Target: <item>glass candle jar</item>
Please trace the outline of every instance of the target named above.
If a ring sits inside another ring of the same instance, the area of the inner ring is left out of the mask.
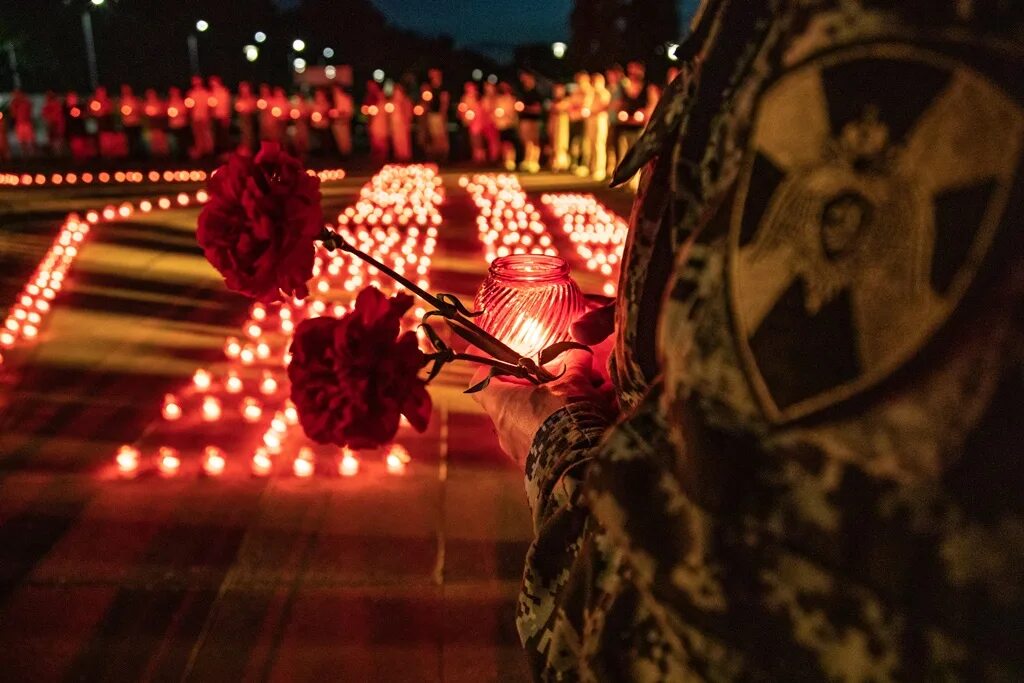
[[[570,276],[567,262],[562,258],[538,254],[518,254],[496,259],[491,264],[488,276],[478,293],[475,302],[475,309],[484,313],[476,322],[484,329],[525,357],[534,357],[550,344],[570,339],[570,326],[584,310],[584,299],[579,287]]]

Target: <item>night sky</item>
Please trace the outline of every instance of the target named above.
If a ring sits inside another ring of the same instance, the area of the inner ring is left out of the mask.
[[[458,44],[500,57],[509,57],[515,44],[568,40],[568,19],[573,0],[371,0],[395,25],[428,35],[447,34],[453,36]],[[679,0],[681,18],[689,17],[700,0]],[[299,0],[277,0],[282,5],[295,4]]]

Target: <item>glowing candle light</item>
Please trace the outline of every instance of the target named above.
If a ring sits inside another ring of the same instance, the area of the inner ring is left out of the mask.
[[[172,477],[177,475],[180,470],[181,464],[181,460],[179,454],[175,449],[165,446],[160,448],[158,452],[157,467],[161,476],[166,477]]]
[[[265,477],[269,476],[272,470],[273,466],[272,460],[265,449],[260,448],[253,454],[251,462],[251,471],[254,476],[259,477]]]
[[[182,409],[176,398],[173,394],[167,394],[164,400],[164,404],[162,410],[162,415],[166,421],[177,421],[182,415]]]
[[[398,475],[405,473],[407,464],[412,460],[407,451],[403,446],[394,443],[389,450],[385,460],[387,470],[389,474]]]
[[[208,476],[217,477],[221,475],[226,469],[226,455],[221,449],[214,446],[207,446],[204,452],[204,456],[202,465],[204,473]]]
[[[280,453],[282,448],[282,440],[280,435],[273,430],[268,430],[263,437],[263,442],[269,453],[276,454]]]
[[[225,382],[225,388],[228,393],[235,394],[240,393],[244,387],[243,382],[236,371],[232,370],[228,372]]]
[[[204,398],[202,405],[202,413],[204,421],[211,422],[217,421],[221,418],[222,412],[221,404],[218,398],[212,396],[208,396]]]
[[[129,445],[122,445],[119,449],[116,455],[115,460],[119,474],[124,477],[132,477],[138,472],[140,461],[140,454],[137,448]]]
[[[233,359],[238,358],[242,350],[242,347],[238,339],[230,336],[225,342],[224,352],[226,357]]]
[[[248,397],[243,400],[242,409],[243,419],[249,423],[255,423],[261,418],[263,410],[259,401],[254,398]]]
[[[293,463],[293,472],[296,477],[301,478],[310,478],[315,472],[315,457],[311,449],[307,447],[303,447],[296,458]]]
[[[477,296],[475,307],[482,311],[481,326],[522,355],[532,357],[551,344],[569,339],[569,326],[582,313],[584,304],[581,290],[570,277],[567,262],[557,257],[521,254],[499,258],[492,263],[488,277]]]
[[[197,390],[201,391],[205,391],[209,390],[212,384],[212,376],[210,372],[204,369],[197,369],[193,376],[193,383]]]
[[[351,450],[346,448],[343,451],[338,467],[339,475],[343,477],[353,477],[358,474],[360,467],[360,461]]]

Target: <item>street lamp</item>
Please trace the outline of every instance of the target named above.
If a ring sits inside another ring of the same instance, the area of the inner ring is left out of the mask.
[[[94,91],[99,85],[98,69],[96,53],[90,8],[86,7],[83,11],[81,19],[87,55],[87,61],[91,87]],[[91,0],[91,4],[95,7],[101,6],[105,0]]]
[[[292,47],[295,52],[301,52],[305,49],[306,45],[304,41],[300,39],[295,39],[292,44]]]
[[[208,22],[201,19],[197,21],[195,26],[197,31],[204,32],[208,30],[210,26]]]

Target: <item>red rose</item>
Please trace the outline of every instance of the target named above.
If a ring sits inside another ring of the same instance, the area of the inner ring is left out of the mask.
[[[428,360],[419,348],[416,333],[409,331],[399,336],[401,319],[414,303],[411,296],[403,294],[388,299],[377,289],[368,287],[358,294],[354,311],[340,318],[323,317],[305,320],[297,328],[292,346],[292,359],[288,371],[292,386],[291,396],[306,434],[315,441],[360,449],[376,448],[391,441],[397,432],[401,414],[419,431],[425,431],[433,405],[425,381],[418,374]]]
[[[197,237],[209,262],[222,274],[229,289],[268,303],[286,296],[304,297],[308,295],[307,281],[311,278],[314,260],[314,243],[321,233],[323,224],[318,177],[307,174],[300,161],[285,153],[278,144],[264,143],[256,158],[235,154],[211,176],[208,189],[209,199],[199,217]]]

